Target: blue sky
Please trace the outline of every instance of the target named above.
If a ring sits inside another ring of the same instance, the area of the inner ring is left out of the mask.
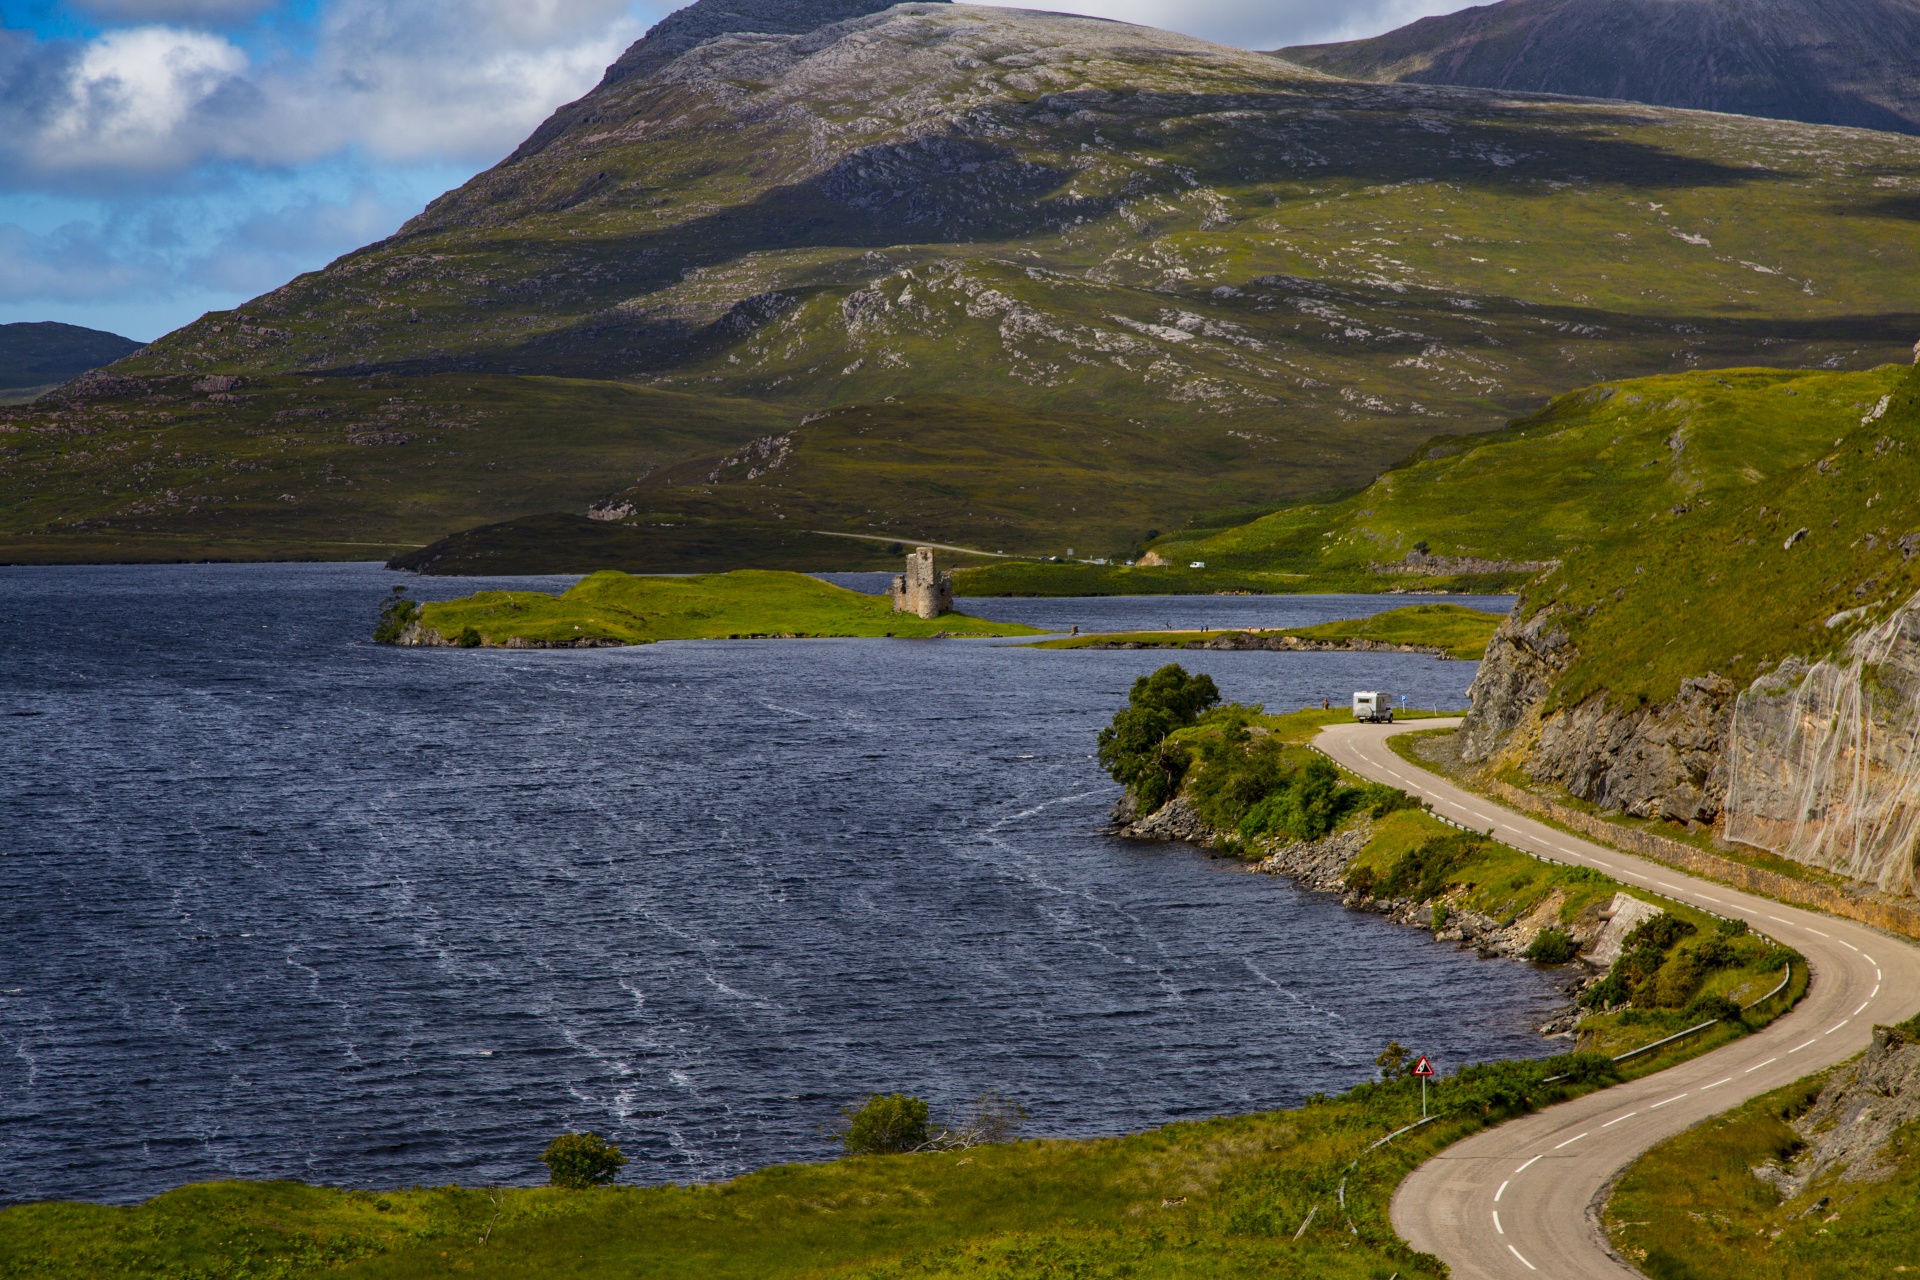
[[[674,0],[0,0],[0,321],[61,320],[150,340],[210,310],[230,307],[393,230],[435,196],[502,158],[555,107],[591,89],[605,65],[671,7]],[[1033,6],[1135,21],[1254,48],[1373,34],[1426,14],[1462,7],[1455,0],[1036,0]]]

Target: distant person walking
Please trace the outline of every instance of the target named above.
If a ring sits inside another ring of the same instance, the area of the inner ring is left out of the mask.
[[[1326,697],[1323,697],[1322,702],[1322,711],[1330,710],[1330,699]]]

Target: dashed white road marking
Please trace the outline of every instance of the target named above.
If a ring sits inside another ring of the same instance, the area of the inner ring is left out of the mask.
[[[1866,1000],[1864,1000],[1854,1012],[1853,1016],[1857,1016],[1866,1009],[1871,1002],[1872,998],[1871,996]]]
[[[1796,1053],[1805,1048],[1815,1043],[1815,1040],[1811,1039],[1803,1043],[1788,1051],[1789,1054]]]
[[[1830,935],[1812,927],[1803,925],[1802,927],[1807,931],[1823,938],[1830,938]]]
[[[1654,882],[1664,888],[1670,889],[1680,893],[1685,891],[1682,886],[1676,885],[1669,882],[1659,881]]]
[[[1711,1084],[1702,1086],[1701,1092],[1712,1088],[1717,1087],[1722,1084],[1729,1083],[1734,1078],[1730,1077],[1715,1082]]]
[[[1605,1123],[1601,1126],[1603,1129],[1624,1121],[1638,1114],[1638,1111],[1627,1113]]]
[[[1875,987],[1868,998],[1869,1002],[1876,997],[1880,989],[1881,984],[1877,981]]]
[[[1510,1185],[1510,1180],[1502,1182],[1494,1197],[1496,1203],[1500,1201],[1505,1189]]]
[[[1843,946],[1845,946],[1859,954],[1860,949],[1852,943],[1841,940]]]
[[[1777,917],[1769,915],[1767,918],[1776,922],[1784,924],[1790,924],[1792,922],[1780,917]]]
[[[1523,1172],[1543,1156],[1537,1154],[1524,1163],[1515,1170],[1516,1175]]]
[[[1499,1212],[1496,1210],[1492,1212],[1492,1220],[1498,1234],[1505,1235],[1504,1229],[1500,1221]]]
[[[1863,958],[1869,963],[1875,964],[1877,968],[1877,962],[1869,955],[1863,952],[1862,953]]]
[[[1778,1061],[1778,1057],[1773,1057],[1746,1069],[1744,1073],[1751,1073],[1771,1064]]]
[[[1654,1104],[1648,1109],[1655,1109],[1664,1106],[1688,1096],[1688,1093],[1683,1093]]]
[[[1537,1268],[1522,1255],[1510,1243],[1508,1248],[1519,1261],[1531,1271],[1537,1271]]]
[[[1588,1135],[1586,1131],[1556,1145],[1555,1149],[1557,1150],[1578,1141]]]
[[[1838,1024],[1823,1034],[1830,1035],[1842,1028],[1850,1022],[1851,1018],[1844,1019]]]

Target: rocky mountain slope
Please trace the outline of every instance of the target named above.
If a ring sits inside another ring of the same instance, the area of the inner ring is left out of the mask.
[[[1627,100],[1714,111],[1911,133],[1920,132],[1920,0],[1504,0],[1417,22],[1369,40],[1281,49],[1280,56],[1339,75],[1386,81],[1460,85]]]
[[[1125,24],[986,7],[910,4],[847,18],[863,4],[744,5],[705,0],[662,25],[503,163],[435,202],[397,234],[230,312],[210,315],[57,397],[0,421],[0,558],[198,554],[373,554],[327,546],[420,544],[465,527],[558,512],[499,532],[496,550],[593,524],[627,568],[718,567],[818,555],[805,528],[1043,553],[1119,551],[1206,508],[1257,508],[1364,481],[1433,433],[1484,431],[1566,387],[1605,377],[1755,361],[1864,368],[1904,351],[1920,321],[1920,251],[1904,201],[1920,198],[1920,140],[1456,88],[1343,82],[1272,58]],[[744,446],[779,437],[780,466],[730,465]],[[1055,485],[1067,464],[1077,485],[1113,496],[1093,513]]]

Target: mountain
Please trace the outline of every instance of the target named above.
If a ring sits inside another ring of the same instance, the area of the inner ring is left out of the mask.
[[[1389,82],[1447,84],[1625,100],[1728,113],[1913,133],[1920,132],[1920,0],[1505,0],[1415,22],[1372,39],[1280,49],[1279,56],[1341,76]]]
[[[49,387],[69,380],[80,374],[111,363],[140,349],[142,344],[108,332],[55,322],[0,323],[0,392]]]
[[[1861,369],[1904,354],[1920,327],[1920,139],[1465,88],[1347,82],[1272,57],[1122,23],[980,6],[911,3],[847,18],[844,4],[753,6],[705,0],[661,24],[504,162],[437,200],[397,233],[231,311],[210,314],[42,403],[0,416],[0,559],[381,555],[485,525],[440,561],[511,567],[523,550],[558,546],[567,566],[660,569],[879,563],[893,539],[1024,553],[1121,552],[1200,513],[1245,515],[1369,480],[1430,436],[1491,430],[1569,387],[1611,378],[1759,362]]]

